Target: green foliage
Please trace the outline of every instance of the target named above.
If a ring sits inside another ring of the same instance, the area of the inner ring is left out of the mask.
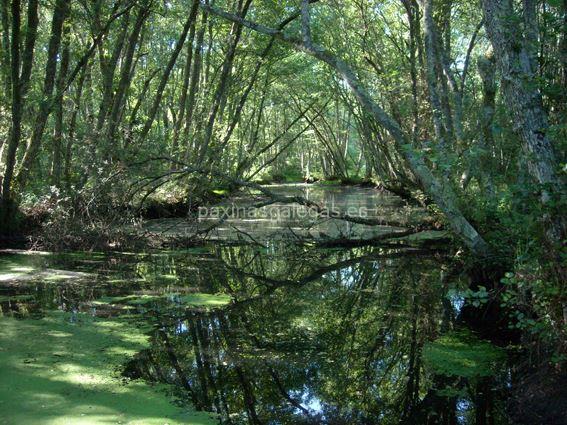
[[[561,335],[561,326],[558,321],[563,313],[556,307],[565,294],[564,285],[547,280],[542,276],[541,269],[535,266],[532,259],[530,268],[527,263],[517,265],[515,272],[507,272],[501,281],[504,286],[501,298],[501,306],[507,308],[509,312],[509,327],[521,330],[531,334],[533,338],[550,343]],[[559,324],[559,330],[555,327]]]
[[[466,301],[475,307],[479,307],[485,304],[489,301],[489,294],[484,286],[479,286],[479,290],[475,291],[468,289],[463,292],[463,295]]]
[[[283,169],[279,170],[274,170],[270,176],[270,180],[275,183],[290,183],[303,182],[304,179],[301,170],[295,166],[286,165]]]

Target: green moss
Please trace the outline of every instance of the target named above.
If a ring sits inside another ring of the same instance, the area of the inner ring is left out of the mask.
[[[96,320],[81,314],[75,323],[70,323],[68,314],[58,312],[51,314],[41,320],[19,320],[0,317],[0,416],[5,424],[104,424],[111,423],[134,424],[212,424],[217,422],[208,414],[175,406],[165,392],[165,387],[148,385],[141,381],[124,382],[119,373],[121,364],[147,345],[147,338],[130,319]]]
[[[434,373],[447,376],[458,376],[466,378],[473,378],[493,375],[497,371],[498,365],[504,361],[505,357],[504,350],[495,346],[489,342],[481,340],[469,332],[463,331],[452,331],[440,337],[435,341],[425,344],[423,351],[423,356],[426,367]]]

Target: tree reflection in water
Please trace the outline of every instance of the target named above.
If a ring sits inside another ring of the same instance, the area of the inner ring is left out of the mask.
[[[455,325],[459,303],[448,296],[447,262],[443,258],[416,250],[390,250],[367,248],[348,250],[312,250],[274,246],[264,249],[247,246],[216,247],[215,256],[191,256],[186,278],[213,293],[220,292],[231,294],[235,302],[223,309],[151,310],[157,322],[151,346],[129,364],[125,373],[130,376],[175,384],[177,396],[203,409],[219,413],[223,423],[326,424],[416,423],[500,423],[492,397],[493,378],[471,380],[435,375],[425,367],[422,356],[424,344]]]

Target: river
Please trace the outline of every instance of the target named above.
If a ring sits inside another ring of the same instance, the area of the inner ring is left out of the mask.
[[[55,319],[77,324],[86,317],[120,320],[125,316],[134,317],[148,337],[148,345],[129,356],[124,356],[119,370],[125,379],[165,384],[178,403],[217,414],[223,424],[322,424],[424,423],[438,417],[440,423],[504,423],[503,402],[510,381],[500,352],[475,336],[458,322],[466,284],[453,269],[448,249],[442,245],[389,244],[354,248],[316,248],[316,241],[328,238],[366,238],[400,228],[387,226],[368,226],[336,220],[301,216],[289,205],[273,204],[269,213],[261,217],[236,215],[225,220],[210,235],[208,244],[196,248],[127,253],[49,253],[39,254],[5,253],[0,256],[0,314],[20,320],[38,320],[54,311],[66,313]],[[278,194],[296,193],[327,206],[351,213],[364,210],[367,216],[396,222],[428,216],[424,210],[406,205],[402,200],[373,189],[300,186],[273,188]],[[146,222],[146,230],[169,232],[188,232],[191,225],[179,218]],[[200,218],[203,227],[219,218],[209,212]]]

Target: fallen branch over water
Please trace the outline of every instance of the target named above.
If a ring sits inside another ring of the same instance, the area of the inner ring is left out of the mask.
[[[336,247],[352,248],[355,247],[369,246],[381,243],[385,241],[415,234],[422,232],[420,230],[412,229],[407,230],[390,232],[370,238],[359,238],[355,239],[345,238],[336,238],[323,240],[314,242],[314,246],[327,248]]]

